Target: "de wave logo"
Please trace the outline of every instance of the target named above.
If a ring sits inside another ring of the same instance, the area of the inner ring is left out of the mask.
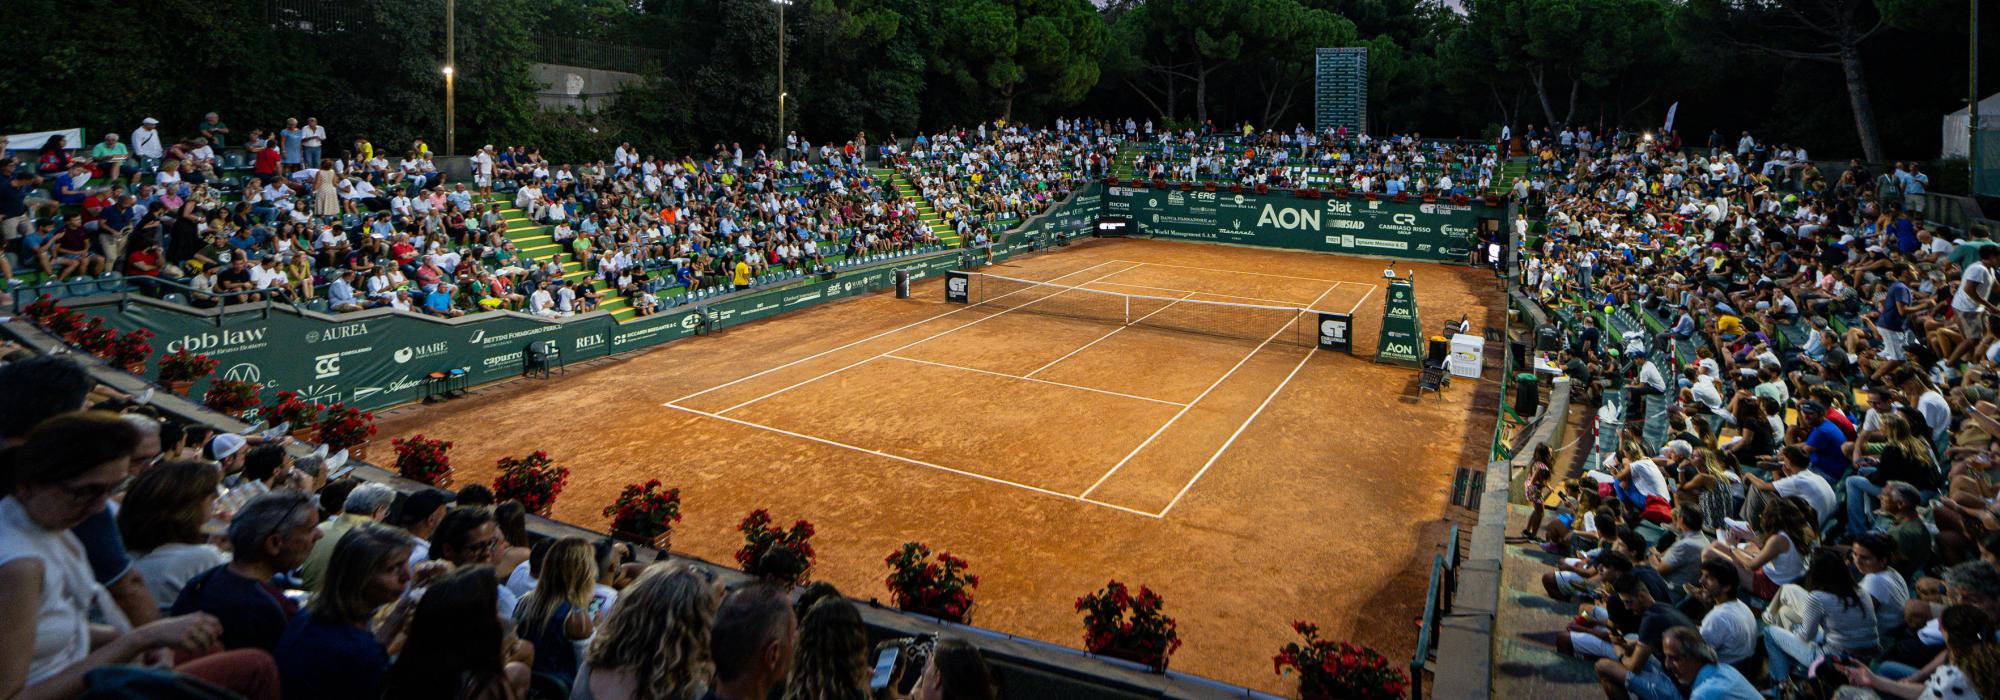
[[[223,372],[223,378],[235,381],[253,383],[260,383],[262,379],[261,369],[255,364],[246,362],[233,365]]]

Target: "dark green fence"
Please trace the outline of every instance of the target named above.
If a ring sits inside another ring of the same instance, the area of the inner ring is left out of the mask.
[[[1316,199],[1300,198],[1287,191],[1261,195],[1249,192],[1233,193],[1226,190],[1159,188],[1113,185],[1105,189],[1103,215],[1130,221],[1141,235],[1303,250],[1436,261],[1466,261],[1472,250],[1483,208],[1488,219],[1500,216],[1499,210],[1472,203],[1372,200],[1357,196]]]

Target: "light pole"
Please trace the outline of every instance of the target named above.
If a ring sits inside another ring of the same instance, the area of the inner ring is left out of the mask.
[[[455,100],[454,87],[455,65],[455,0],[445,0],[445,59],[442,71],[445,83],[445,155],[455,155]]]
[[[776,143],[782,160],[788,156],[785,127],[785,104],[788,94],[785,88],[785,32],[784,11],[786,6],[791,4],[792,0],[771,0],[778,8],[778,42],[777,49],[778,71],[777,79],[778,97],[778,111]]]
[[[1978,140],[1981,126],[1979,84],[1979,2],[1971,2],[1970,6],[1969,51],[1968,66],[1969,70],[1968,145],[1967,149],[1970,192],[1975,199],[1983,194],[1980,174],[1981,156]]]

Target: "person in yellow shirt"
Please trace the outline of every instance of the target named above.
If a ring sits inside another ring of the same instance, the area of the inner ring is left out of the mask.
[[[735,264],[734,271],[734,285],[737,290],[749,288],[751,269],[746,260],[738,259]]]
[[[1716,321],[1716,332],[1725,340],[1732,340],[1745,334],[1745,328],[1739,316],[1720,311]]]

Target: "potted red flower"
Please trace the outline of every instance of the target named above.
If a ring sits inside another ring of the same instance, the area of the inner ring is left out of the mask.
[[[1212,181],[1208,181],[1203,184],[1205,191],[1212,192],[1216,192],[1218,189],[1218,184]]]
[[[1333,191],[1334,197],[1343,200],[1347,199],[1351,193],[1347,186],[1343,185],[1338,185]]]
[[[884,582],[891,593],[892,601],[898,608],[963,624],[971,622],[972,589],[978,587],[978,576],[965,573],[969,565],[965,560],[942,551],[937,553],[936,561],[929,561],[932,551],[923,543],[909,542],[888,556],[885,561],[892,571]]]
[[[120,367],[133,374],[143,376],[147,359],[153,355],[153,348],[149,341],[154,335],[150,330],[136,329],[115,337],[99,350],[99,356],[112,365]]]
[[[656,479],[642,485],[630,484],[625,487],[615,503],[603,510],[603,514],[612,518],[611,530],[614,537],[665,551],[670,548],[672,527],[681,520],[681,492],[679,488],[660,489],[662,483]]]
[[[1243,192],[1243,187],[1241,183],[1232,183],[1230,187],[1230,192],[1234,194],[1239,194]]]
[[[1085,647],[1091,652],[1146,665],[1154,672],[1165,672],[1170,655],[1180,647],[1175,621],[1163,612],[1163,598],[1142,585],[1135,596],[1122,582],[1111,580],[1104,589],[1077,599],[1075,609],[1085,614]]]
[[[1467,206],[1470,202],[1470,198],[1463,194],[1455,194],[1451,196],[1450,201],[1453,205],[1462,206]]]
[[[568,468],[556,466],[545,451],[537,451],[521,458],[505,457],[498,460],[499,474],[491,485],[497,501],[518,500],[531,512],[545,517],[549,515],[554,502],[566,485],[570,472]]]
[[[1258,183],[1254,189],[1255,193],[1261,195],[1268,194],[1269,190],[1269,186],[1264,183]]]
[[[1293,622],[1293,628],[1304,636],[1305,644],[1287,643],[1273,659],[1274,671],[1282,676],[1289,672],[1298,674],[1300,696],[1305,700],[1399,700],[1409,687],[1408,678],[1402,670],[1390,666],[1387,659],[1373,649],[1319,638],[1317,625],[1303,621]]]
[[[1116,186],[1120,184],[1120,179],[1115,176],[1107,176],[1105,179],[1106,184],[1112,186]]]
[[[295,391],[279,391],[275,396],[273,402],[260,409],[259,415],[267,425],[276,426],[282,423],[288,423],[291,427],[290,433],[296,440],[309,441],[313,439],[317,430],[317,425],[326,409],[325,405],[303,400]]]
[[[1393,201],[1399,203],[1405,202],[1409,199],[1409,194],[1406,190],[1402,192],[1398,192],[1393,198]]]
[[[48,327],[46,321],[53,316],[64,313],[73,313],[59,304],[53,296],[44,294],[36,300],[20,308],[19,315],[41,326]]]
[[[1378,193],[1371,191],[1367,191],[1363,193],[1364,200],[1372,202],[1377,201],[1379,197]]]
[[[218,361],[205,355],[192,353],[184,349],[162,356],[159,365],[158,381],[167,387],[171,393],[185,396],[193,384],[213,373],[218,365]]]
[[[768,510],[758,509],[749,514],[739,525],[738,529],[744,535],[745,543],[735,554],[735,559],[740,568],[749,574],[788,584],[802,585],[808,581],[810,572],[817,555],[809,540],[816,531],[809,521],[799,519],[788,529],[774,525]]]
[[[448,451],[452,446],[452,442],[425,438],[421,433],[407,439],[395,438],[390,442],[396,453],[395,468],[401,476],[436,487],[447,488],[452,480]]]
[[[1189,181],[1182,181],[1180,184],[1180,189],[1184,192],[1192,191],[1194,183]]]
[[[224,378],[213,381],[203,397],[204,406],[233,417],[240,417],[258,405],[261,386],[253,383]]]
[[[348,451],[351,459],[365,461],[368,438],[374,435],[376,431],[372,414],[343,404],[335,404],[319,413],[317,442],[326,446],[329,452]]]
[[[1152,187],[1158,189],[1163,189],[1167,187],[1167,184],[1165,180],[1161,178],[1154,178],[1152,182]]]
[[[1435,191],[1426,191],[1422,196],[1422,201],[1426,203],[1434,203],[1437,199],[1437,195]]]
[[[65,339],[72,345],[82,351],[98,357],[106,357],[117,340],[118,334],[115,329],[105,327],[103,319],[96,317],[83,318],[79,325],[64,335]]]

